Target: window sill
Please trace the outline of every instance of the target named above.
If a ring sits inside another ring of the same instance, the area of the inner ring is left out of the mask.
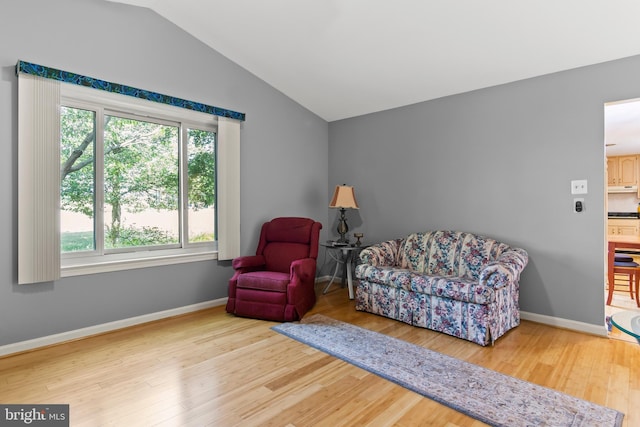
[[[212,250],[204,252],[190,253],[172,251],[168,251],[164,254],[159,254],[155,251],[151,256],[148,252],[146,256],[139,253],[132,257],[124,258],[115,254],[96,257],[74,258],[70,258],[62,261],[61,272],[61,277],[68,277],[126,270],[152,267],[194,262],[201,261],[213,260],[217,259],[218,252]]]

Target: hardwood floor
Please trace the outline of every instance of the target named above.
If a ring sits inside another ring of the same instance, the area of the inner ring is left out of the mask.
[[[28,404],[70,403],[71,426],[311,426],[395,425],[400,426],[479,426],[483,424],[383,379],[269,330],[276,323],[232,317],[224,312],[224,306],[0,359],[0,402]],[[320,295],[324,284],[317,284],[319,299],[313,311],[396,337],[510,375],[625,412],[624,426],[640,426],[640,348],[638,344],[588,335],[525,321],[490,347],[483,347],[458,339],[355,310],[344,289],[333,285],[328,295]]]

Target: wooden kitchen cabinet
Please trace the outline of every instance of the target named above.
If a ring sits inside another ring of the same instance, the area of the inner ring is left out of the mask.
[[[631,156],[616,156],[607,158],[607,166],[608,186],[638,185],[638,157],[636,154]]]
[[[621,235],[640,236],[640,219],[608,219],[607,226],[607,231],[609,235]]]

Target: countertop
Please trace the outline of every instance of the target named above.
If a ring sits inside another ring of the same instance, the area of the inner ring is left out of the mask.
[[[608,212],[608,219],[639,219],[639,215],[638,212]]]

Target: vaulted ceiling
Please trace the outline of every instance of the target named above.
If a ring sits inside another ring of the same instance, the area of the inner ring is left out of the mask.
[[[332,121],[559,71],[640,54],[640,1],[628,0],[346,0],[110,0],[150,8],[326,120]]]

